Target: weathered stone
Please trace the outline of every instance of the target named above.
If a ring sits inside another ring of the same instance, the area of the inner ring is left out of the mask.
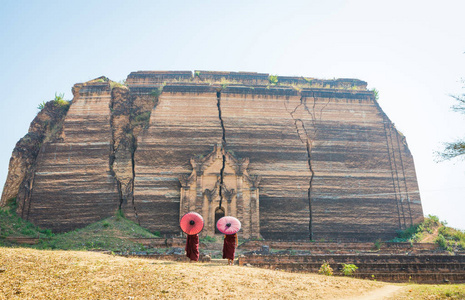
[[[65,231],[81,227],[113,215],[118,207],[118,193],[116,181],[110,170],[109,160],[111,152],[110,106],[111,98],[111,91],[109,82],[99,80],[83,84],[76,84],[73,90],[74,97],[70,108],[63,122],[63,130],[62,139],[43,143],[35,163],[34,181],[31,185],[31,194],[27,211],[22,215],[37,225],[57,231]],[[18,199],[18,203],[21,207],[22,199]]]
[[[397,254],[333,254],[303,255],[251,255],[239,256],[238,261],[239,265],[243,266],[250,265],[257,267],[298,272],[310,272],[317,273],[323,263],[327,261],[333,269],[335,275],[343,276],[342,269],[344,264],[355,264],[358,268],[352,276],[359,278],[395,282],[442,283],[444,279],[456,283],[461,283],[465,282],[465,255],[434,254],[433,253],[419,255]]]
[[[53,101],[46,102],[43,108],[34,119],[31,123],[28,133],[17,143],[9,163],[9,172],[4,187],[0,203],[0,207],[6,205],[8,200],[15,198],[19,204],[18,211],[22,217],[25,213],[29,208],[28,203],[30,196],[35,174],[36,159],[43,142],[50,142],[61,138],[62,132],[62,121],[69,107],[69,103],[60,104]]]
[[[291,240],[372,240],[393,238],[397,230],[406,228],[423,220],[422,211],[412,156],[405,140],[376,102],[373,92],[366,91],[366,82],[354,79],[319,80],[314,78],[275,76],[259,73],[195,71],[153,72],[131,72],[126,81],[127,87],[111,86],[109,80],[103,77],[74,87],[74,99],[60,130],[53,133],[54,139],[45,139],[38,124],[14,150],[2,202],[17,195],[23,216],[39,225],[62,231],[82,226],[110,215],[118,208],[140,225],[168,236],[180,235],[179,218],[190,209],[200,212],[207,222],[203,235],[214,235],[215,218],[224,213],[239,217],[243,225],[241,236]]]

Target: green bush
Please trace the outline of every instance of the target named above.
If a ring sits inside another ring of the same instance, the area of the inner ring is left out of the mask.
[[[112,81],[110,81],[110,88],[112,89],[118,87],[126,87],[126,82],[127,81],[123,80],[118,82]]]
[[[441,248],[445,250],[449,251],[453,250],[449,247],[449,244],[445,237],[441,234],[439,234],[435,241],[436,244]]]
[[[343,269],[342,267],[342,272],[344,276],[353,276],[353,275],[358,268],[355,264],[348,264],[342,263]]]
[[[325,260],[324,262],[321,266],[318,272],[320,274],[328,276],[332,276],[333,274],[333,270],[330,266]]]
[[[278,76],[276,75],[270,75],[269,77],[269,81],[271,85],[276,85],[278,82]]]
[[[394,242],[411,242],[411,243],[420,241],[425,233],[426,232],[432,234],[435,228],[441,225],[438,216],[428,215],[422,223],[406,228],[408,229],[397,231],[398,237],[390,241]]]
[[[441,248],[450,252],[454,251],[456,249],[465,249],[465,232],[461,230],[456,229],[449,227],[443,226],[438,229],[438,236],[434,242]]]

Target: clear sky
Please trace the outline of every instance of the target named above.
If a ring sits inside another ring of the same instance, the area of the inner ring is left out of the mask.
[[[26,134],[30,123],[38,112],[37,104],[53,99],[56,92],[65,94],[66,99],[72,99],[71,88],[76,82],[82,82],[104,75],[115,81],[123,80],[133,70],[186,70],[251,71],[282,75],[324,78],[357,78],[368,82],[368,87],[379,89],[380,105],[401,132],[405,135],[414,158],[423,206],[425,215],[434,214],[454,227],[465,229],[465,160],[440,163],[434,162],[433,151],[441,149],[441,144],[465,136],[465,116],[451,111],[454,101],[448,94],[465,93],[461,79],[465,77],[465,1],[405,1],[350,1],[346,0],[312,1],[124,1],[38,1],[2,0],[0,11],[0,189],[6,180],[9,159],[16,142]]]

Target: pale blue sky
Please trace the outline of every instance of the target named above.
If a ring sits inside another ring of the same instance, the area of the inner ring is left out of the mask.
[[[465,161],[438,163],[433,162],[433,151],[440,149],[441,143],[465,136],[465,116],[449,111],[453,101],[447,94],[465,93],[460,79],[465,77],[465,1],[214,1],[24,1],[2,0],[0,12],[0,129],[0,189],[5,182],[9,159],[16,142],[27,133],[29,124],[37,113],[37,105],[45,100],[51,100],[56,92],[65,94],[65,98],[70,99],[73,84],[104,75],[115,81],[124,79],[133,70],[194,70],[249,71],[322,78],[357,78],[368,82],[369,88],[379,89],[381,107],[406,137],[414,157],[424,210],[425,214],[436,214],[452,226],[465,229]]]

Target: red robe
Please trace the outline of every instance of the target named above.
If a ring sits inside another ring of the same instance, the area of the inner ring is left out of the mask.
[[[191,260],[195,261],[198,261],[199,257],[199,239],[198,234],[194,234],[196,235],[188,235],[187,238],[186,246],[185,248],[187,258],[188,256]]]
[[[227,258],[228,259],[234,260],[236,244],[236,235],[234,234],[232,235],[226,235],[224,239],[223,252],[223,259]]]

